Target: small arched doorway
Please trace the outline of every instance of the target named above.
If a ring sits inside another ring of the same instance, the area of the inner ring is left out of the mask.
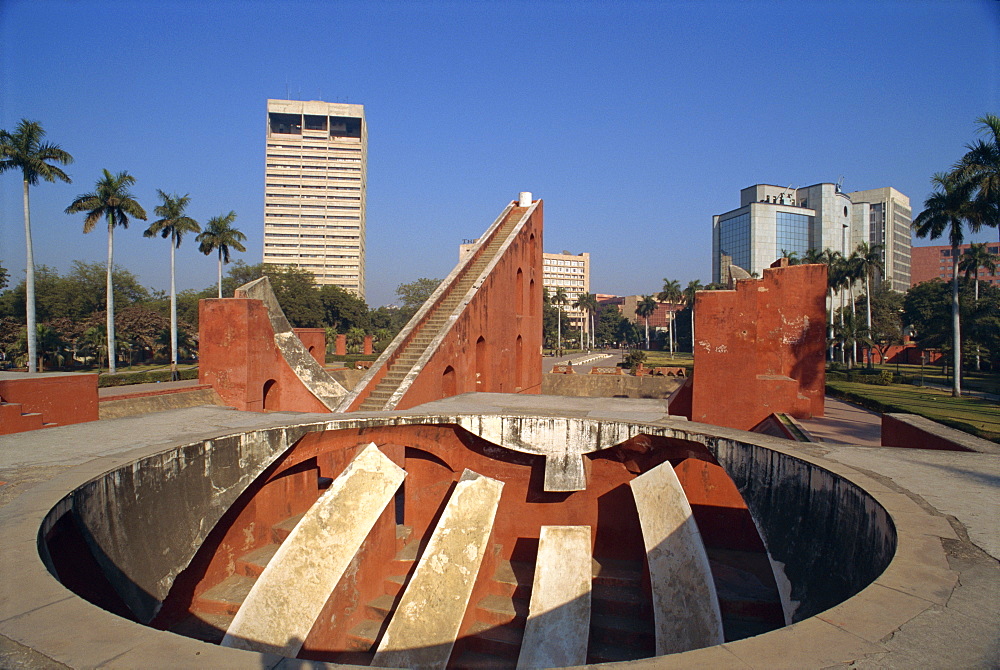
[[[516,339],[515,346],[515,392],[519,392],[523,390],[523,345],[522,338],[519,334]]]
[[[444,398],[457,395],[457,386],[455,370],[452,366],[447,366],[442,374],[441,387],[441,397]]]
[[[476,343],[476,366],[475,370],[476,376],[476,386],[475,390],[480,392],[489,390],[488,369],[489,361],[486,341],[484,337],[480,336]]]
[[[264,383],[262,390],[262,410],[265,411],[276,409],[275,405],[277,404],[277,393],[276,380],[270,379]]]
[[[521,316],[524,312],[524,276],[521,268],[518,268],[516,273],[515,290],[515,300],[516,314]]]

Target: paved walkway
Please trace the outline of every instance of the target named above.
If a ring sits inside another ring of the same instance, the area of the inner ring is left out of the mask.
[[[805,429],[812,441],[819,442],[871,446],[881,446],[881,415],[826,395],[824,417],[809,419],[795,419],[796,423]]]
[[[199,380],[194,379],[190,380],[186,380],[167,382],[157,382],[98,388],[98,394],[100,398],[104,398],[152,392],[174,390],[181,390],[199,385]]]

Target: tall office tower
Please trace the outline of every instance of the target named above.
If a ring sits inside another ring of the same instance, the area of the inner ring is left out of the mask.
[[[551,297],[559,287],[563,287],[567,297],[567,304],[562,307],[564,323],[575,329],[582,327],[586,333],[590,332],[588,312],[572,307],[581,294],[590,294],[590,254],[586,252],[575,255],[563,250],[562,254],[543,253],[543,284]]]
[[[268,100],[263,259],[265,263],[296,266],[313,272],[318,284],[334,284],[365,298],[366,196],[367,130],[363,105],[331,103],[316,101]]]
[[[884,270],[880,281],[888,282],[889,287],[896,291],[904,292],[911,286],[911,235],[912,214],[909,198],[891,187],[875,189],[852,192],[848,194],[855,205],[866,203],[869,207],[869,244],[873,245],[878,244],[882,245]]]
[[[867,225],[867,218],[852,217],[852,200],[833,183],[823,183],[798,189],[773,185],[759,184],[741,190],[741,207],[713,218],[713,282],[728,283],[730,276],[729,266],[734,265],[758,276],[785,252],[794,253],[800,258],[811,248],[848,252],[867,237],[867,230],[860,230],[859,226]]]

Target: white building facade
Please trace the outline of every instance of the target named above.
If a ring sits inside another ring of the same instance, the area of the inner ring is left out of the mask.
[[[367,131],[363,105],[330,103],[315,101],[267,100],[267,112],[263,262],[271,264],[295,266],[313,272],[319,285],[334,284],[365,298],[366,196]]]
[[[578,329],[582,326],[586,334],[590,332],[588,312],[572,307],[579,297],[590,293],[590,253],[572,254],[565,251],[559,254],[543,253],[543,285],[551,297],[559,287],[565,291],[568,303],[562,307],[564,322],[568,322],[570,328]]]
[[[909,286],[909,201],[901,193],[890,188],[844,194],[836,184],[823,183],[796,189],[772,185],[758,184],[741,190],[740,208],[713,217],[713,282],[728,283],[730,276],[730,266],[735,265],[757,276],[785,253],[794,253],[801,259],[809,249],[837,251],[848,256],[862,242],[884,244],[886,257],[886,278],[897,291],[902,277]],[[883,223],[887,214],[891,225],[886,229]]]

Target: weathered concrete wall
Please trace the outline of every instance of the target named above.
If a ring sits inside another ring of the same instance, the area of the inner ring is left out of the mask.
[[[0,405],[0,435],[16,433],[43,427],[43,424],[63,425],[95,421],[99,418],[98,403],[98,375],[83,373],[24,373],[0,372],[0,400],[11,405]],[[20,415],[39,413],[41,417],[24,417]]]
[[[305,427],[292,426],[231,435],[168,450],[140,460],[95,479],[70,494],[71,508],[96,560],[115,589],[139,621],[149,623],[155,616],[178,574],[186,567],[213,527],[241,494],[272,461],[307,431]]]
[[[881,445],[890,447],[958,451],[1000,454],[1000,445],[938,423],[924,417],[910,414],[888,413],[882,415],[881,432]]]
[[[216,391],[209,386],[199,388],[186,389],[160,393],[143,393],[134,395],[109,397],[102,399],[99,404],[100,419],[110,419],[204,405],[225,405]]]
[[[675,377],[618,375],[554,374],[543,374],[541,394],[577,397],[617,397],[640,398],[667,398],[684,383],[684,379]]]
[[[695,310],[695,376],[692,401],[692,420],[716,425],[748,430],[773,413],[782,412],[801,418],[823,415],[825,375],[826,269],[825,265],[800,265],[765,269],[763,279],[738,281],[734,291],[702,291],[697,294]]]
[[[227,405],[245,411],[277,410],[327,412],[328,408],[308,390],[282,356],[274,340],[274,332],[264,303],[259,300],[243,298],[201,300],[199,308],[199,382],[212,385]]]

